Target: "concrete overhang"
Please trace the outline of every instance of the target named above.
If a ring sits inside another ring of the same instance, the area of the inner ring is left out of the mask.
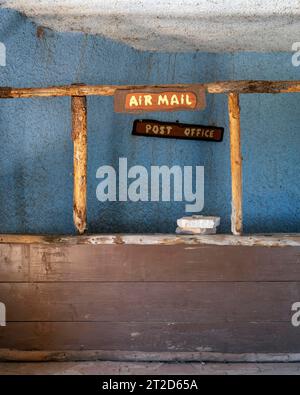
[[[90,34],[98,34],[127,44],[140,50],[180,52],[195,51],[222,52],[243,51],[273,52],[278,51],[291,51],[292,43],[300,40],[300,2],[296,0],[180,0],[45,0],[0,0],[0,6],[15,9],[23,13],[40,25],[62,32],[84,32]]]

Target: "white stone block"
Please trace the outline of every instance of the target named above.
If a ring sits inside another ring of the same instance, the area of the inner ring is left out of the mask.
[[[183,234],[192,235],[190,234],[197,235],[207,235],[216,234],[216,228],[205,229],[203,228],[185,228],[177,227],[176,229],[176,233],[179,234]]]

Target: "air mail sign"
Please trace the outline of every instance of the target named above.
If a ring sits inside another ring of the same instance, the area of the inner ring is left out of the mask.
[[[120,112],[137,113],[159,111],[182,111],[180,110],[191,111],[205,108],[205,91],[202,85],[192,85],[187,87],[174,89],[168,88],[154,88],[142,90],[116,90],[114,100],[115,112]]]

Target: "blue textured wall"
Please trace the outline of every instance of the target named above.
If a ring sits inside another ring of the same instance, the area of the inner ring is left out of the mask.
[[[114,83],[121,84],[185,83],[232,79],[300,79],[300,68],[292,67],[290,54],[257,54],[253,53],[225,54],[194,53],[188,54],[169,54],[143,53],[99,37],[76,34],[60,34],[47,30],[38,36],[36,26],[18,13],[1,9],[0,14],[0,40],[7,46],[7,67],[0,67],[0,86],[43,86],[82,82],[90,84]],[[88,214],[89,232],[174,232],[177,218],[184,215],[185,203],[131,203],[100,203],[96,198],[96,171],[99,166],[107,164],[117,167],[118,157],[127,157],[129,166],[140,164],[148,168],[152,165],[205,165],[205,205],[203,214],[222,216],[222,232],[229,232],[230,204],[230,172],[226,97],[222,95],[209,96],[206,111],[196,113],[150,114],[154,119],[213,124],[226,127],[224,143],[218,144],[202,142],[135,137],[131,136],[132,121],[137,117],[113,113],[113,98],[97,97],[88,98],[89,149],[88,174]],[[0,108],[0,232],[61,233],[73,233],[72,212],[72,149],[69,98],[2,100]],[[299,169],[300,125],[300,94],[282,95],[245,95],[241,97],[244,170],[244,212],[246,232],[300,232],[300,174]]]

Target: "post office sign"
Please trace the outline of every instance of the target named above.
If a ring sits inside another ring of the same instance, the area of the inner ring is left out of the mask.
[[[172,138],[194,140],[200,140],[216,142],[221,142],[223,139],[224,131],[223,127],[196,125],[180,123],[174,122],[175,123],[157,121],[155,120],[136,120],[133,125],[133,129],[132,134],[134,135],[152,137]]]

